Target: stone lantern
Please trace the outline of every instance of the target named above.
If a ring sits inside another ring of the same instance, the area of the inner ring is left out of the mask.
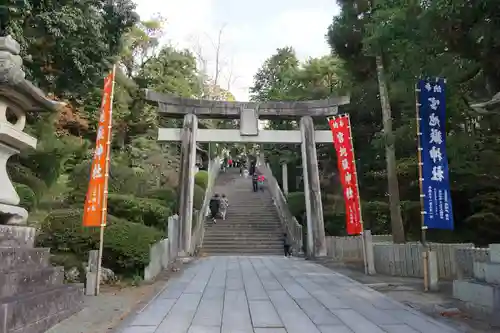
[[[1,224],[26,224],[28,214],[26,210],[19,206],[20,199],[7,173],[6,166],[8,158],[24,149],[36,148],[37,139],[24,132],[26,124],[26,112],[54,111],[59,104],[46,98],[42,91],[25,79],[25,74],[22,69],[22,60],[19,55],[20,47],[18,43],[9,36],[0,38],[0,185],[0,204]]]
[[[1,333],[19,332],[42,333],[60,321],[70,316],[81,309],[83,293],[82,287],[78,285],[64,284],[64,267],[55,267],[50,264],[50,249],[34,248],[36,229],[27,225],[28,212],[19,205],[20,199],[6,170],[6,165],[9,158],[24,149],[36,149],[37,139],[24,132],[27,112],[56,111],[60,104],[47,99],[42,91],[25,79],[25,74],[22,69],[22,60],[19,55],[20,45],[9,36],[0,36],[0,329]]]

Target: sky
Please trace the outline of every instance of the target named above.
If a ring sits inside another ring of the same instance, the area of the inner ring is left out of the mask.
[[[249,101],[249,88],[253,83],[253,77],[265,60],[274,54],[277,48],[291,46],[296,50],[299,59],[304,60],[329,54],[330,50],[325,39],[325,35],[334,15],[339,14],[339,9],[334,0],[254,0],[250,1],[238,0],[163,0],[158,2],[151,0],[136,0],[137,11],[143,20],[159,14],[166,19],[165,33],[162,42],[180,48],[187,48],[201,54],[207,60],[207,74],[213,77],[215,73],[216,46],[219,32],[222,28],[220,57],[221,71],[219,85],[225,89],[229,88],[238,101]]]

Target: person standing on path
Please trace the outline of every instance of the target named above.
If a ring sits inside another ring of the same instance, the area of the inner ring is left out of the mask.
[[[209,203],[210,215],[210,217],[215,225],[217,217],[220,207],[220,202],[219,195],[217,194],[215,194],[212,198]]]
[[[257,173],[254,173],[252,177],[252,181],[253,191],[256,192],[258,191],[258,181],[259,175],[258,177]]]
[[[289,240],[287,233],[284,233],[283,237],[284,253],[285,257],[287,257],[291,256],[291,248]]]
[[[222,194],[220,201],[219,209],[222,220],[225,220],[229,204],[228,199],[225,194]]]

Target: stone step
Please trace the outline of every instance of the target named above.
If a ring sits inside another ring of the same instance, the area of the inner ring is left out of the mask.
[[[283,249],[277,250],[279,249],[239,249],[202,249],[200,253],[203,255],[259,255],[283,255]]]
[[[276,252],[270,253],[248,252],[250,253],[245,252],[241,253],[227,253],[223,252],[217,253],[219,252],[215,252],[207,253],[201,252],[202,257],[203,256],[238,256],[257,257],[278,256],[284,256],[282,255],[284,254]]]
[[[264,208],[257,210],[253,211],[247,210],[239,210],[232,208],[231,208],[227,211],[227,215],[230,215],[234,217],[243,217],[248,218],[246,217],[253,218],[276,218],[278,217],[278,213],[274,211],[266,210]]]
[[[272,229],[277,229],[282,228],[282,224],[278,222],[270,221],[269,222],[255,221],[243,220],[245,221],[237,220],[230,221],[229,219],[225,220],[217,219],[216,223],[209,221],[205,223],[206,228],[209,229],[213,228],[216,229],[234,228],[255,229],[259,228]]]
[[[259,235],[249,234],[234,234],[230,236],[230,240],[235,241],[282,241],[281,234],[263,234]],[[228,235],[219,235],[214,233],[210,235],[205,235],[205,241],[209,240],[212,241],[228,241]]]
[[[46,267],[49,265],[50,257],[50,249],[46,248],[0,248],[0,272],[5,271],[9,271],[14,269],[18,269],[37,268]]]
[[[246,217],[240,216],[242,217],[236,217],[228,213],[226,216],[226,220],[222,220],[222,219],[218,217],[217,220],[218,223],[223,222],[223,223],[232,224],[250,224],[277,225],[281,225],[281,223],[279,219],[274,217],[254,217],[250,216]],[[210,222],[210,220],[207,221]]]
[[[225,220],[227,221],[217,221],[217,223],[210,223],[206,225],[208,229],[241,229],[250,230],[254,229],[263,230],[275,230],[283,228],[280,223],[271,223],[267,224],[263,223],[254,223],[246,221],[244,222],[235,222]]]
[[[41,269],[39,268],[28,268],[23,270],[9,271],[0,273],[0,298],[27,293],[36,292],[44,290],[51,287],[63,284],[64,280],[64,267],[54,267],[50,266]]]
[[[259,233],[251,232],[253,233],[234,231],[236,232],[220,233],[205,233],[205,238],[203,239],[213,239],[211,238],[218,239],[224,238],[227,239],[233,239],[238,237],[240,238],[249,237],[257,239],[264,239],[268,238],[269,240],[269,234],[271,233]],[[282,235],[282,233],[276,234],[278,233],[273,233],[271,237],[276,238],[277,238],[278,235]]]
[[[243,212],[248,210],[255,211],[268,212],[272,212],[276,211],[274,205],[270,204],[263,205],[257,204],[245,204],[243,201],[241,204],[237,204],[230,202],[229,203],[229,211],[233,210],[237,211],[241,211]]]
[[[226,236],[243,235],[252,235],[257,237],[267,234],[278,235],[282,235],[283,233],[282,229],[277,227],[275,228],[252,228],[254,229],[248,228],[215,228],[211,227],[206,229],[205,236],[216,235]]]
[[[36,235],[36,229],[32,227],[19,226],[9,225],[0,225],[0,247],[12,247],[33,248]]]
[[[61,285],[36,293],[32,293],[4,298],[0,298],[0,332],[17,333],[41,333],[45,332],[51,327],[66,318],[81,310],[83,306],[83,285]]]
[[[203,240],[203,246],[207,247],[214,246],[236,245],[237,247],[240,245],[247,245],[251,246],[256,245],[267,246],[271,247],[278,246],[283,246],[283,242],[280,240],[251,239],[228,239],[224,240],[208,238]]]
[[[283,249],[283,244],[279,242],[274,244],[262,244],[258,243],[246,244],[239,243],[209,244],[205,244],[205,242],[204,241],[203,248],[207,250],[212,249],[265,249],[278,250]]]

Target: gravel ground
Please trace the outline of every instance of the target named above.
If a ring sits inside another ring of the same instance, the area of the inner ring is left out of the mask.
[[[112,333],[122,322],[129,314],[134,312],[143,307],[157,294],[163,290],[169,278],[181,273],[169,271],[160,274],[154,283],[135,287],[102,286],[100,295],[96,296],[85,296],[83,310],[53,327],[45,333]],[[174,266],[179,268],[179,265]]]

